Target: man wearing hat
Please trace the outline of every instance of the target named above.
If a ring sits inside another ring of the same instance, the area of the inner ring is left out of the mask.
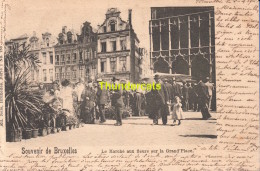
[[[169,99],[169,95],[168,94],[167,89],[164,84],[159,78],[159,75],[156,74],[154,77],[156,84],[161,84],[161,89],[159,90],[152,90],[154,95],[156,105],[155,110],[153,116],[153,123],[154,125],[158,125],[158,119],[160,116],[161,114],[163,125],[166,125],[167,123],[167,116],[169,112],[168,109],[168,105],[167,103]]]
[[[211,116],[209,112],[208,105],[209,97],[208,88],[205,84],[205,83],[202,82],[202,78],[200,76],[199,82],[197,86],[198,100],[201,108],[202,118],[206,120],[210,118]]]
[[[175,96],[178,96],[181,100],[182,98],[182,89],[180,85],[176,83],[175,77],[172,78],[173,83],[172,87],[174,88],[172,88],[173,92],[173,100]]]
[[[169,97],[169,100],[173,101],[173,91],[172,93],[173,89],[172,91],[173,88],[171,84],[169,83],[167,78],[165,78],[164,81],[165,86],[166,86]]]
[[[207,86],[208,90],[209,97],[208,108],[211,109],[212,94],[214,88],[213,84],[209,82],[209,77],[206,77],[206,81],[205,85]]]
[[[107,102],[107,92],[105,88],[104,89],[104,86],[102,90],[101,87],[100,82],[102,82],[102,79],[100,78],[98,79],[97,80],[98,84],[97,85],[96,102],[98,107],[98,111],[100,119],[100,123],[102,123],[106,122],[105,115],[105,105]]]
[[[116,107],[115,108],[116,118],[116,122],[115,126],[121,126],[122,124],[122,114],[123,100],[122,98],[123,90],[118,88],[113,90],[112,89],[111,102],[112,106]],[[116,79],[114,76],[112,79],[114,85],[117,84],[118,84],[119,79]]]

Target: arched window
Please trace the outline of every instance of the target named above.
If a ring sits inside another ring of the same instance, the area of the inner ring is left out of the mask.
[[[115,28],[115,23],[116,22],[112,21],[111,20],[110,27],[111,32],[116,31]]]

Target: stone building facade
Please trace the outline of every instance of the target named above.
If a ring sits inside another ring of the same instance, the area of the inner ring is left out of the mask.
[[[120,14],[121,12],[116,8],[109,8],[106,14],[106,18],[102,25],[100,25],[98,29],[97,42],[97,70],[98,76],[106,80],[110,80],[114,76],[120,79],[128,80],[132,82],[135,82],[139,80],[140,68],[139,42],[139,41],[132,27],[131,16],[131,10],[129,10],[129,16],[127,22],[121,19]]]
[[[81,78],[84,82],[95,78],[96,74],[96,47],[97,37],[92,28],[89,22],[86,21],[83,25],[81,29],[81,33],[77,35],[73,30],[67,30],[67,28],[65,25],[62,29],[62,32],[58,36],[58,43],[54,46],[55,50],[55,79],[61,82],[66,79],[71,81],[73,83],[77,83]]]

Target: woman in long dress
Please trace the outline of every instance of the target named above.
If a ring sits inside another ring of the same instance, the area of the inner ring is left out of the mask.
[[[73,98],[73,89],[70,85],[70,83],[67,79],[62,82],[62,86],[60,92],[61,97],[63,101],[63,109],[67,109],[66,114],[69,118],[69,116],[74,116]]]

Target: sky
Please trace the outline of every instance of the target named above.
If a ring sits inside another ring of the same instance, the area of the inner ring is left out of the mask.
[[[127,22],[128,16],[128,9],[132,9],[132,19],[133,27],[140,41],[140,45],[148,50],[149,48],[149,31],[150,9],[151,5],[156,3],[155,1],[139,0],[128,1],[124,0],[55,0],[19,0],[13,1],[9,1],[10,8],[7,8],[6,36],[6,40],[17,37],[26,33],[29,37],[35,30],[38,36],[47,31],[51,33],[56,38],[61,31],[62,27],[66,25],[69,29],[73,28],[78,33],[80,33],[80,27],[85,21],[89,21],[94,29],[98,29],[97,25],[103,23],[105,19],[105,14],[108,8],[117,7],[121,12],[121,18]]]

